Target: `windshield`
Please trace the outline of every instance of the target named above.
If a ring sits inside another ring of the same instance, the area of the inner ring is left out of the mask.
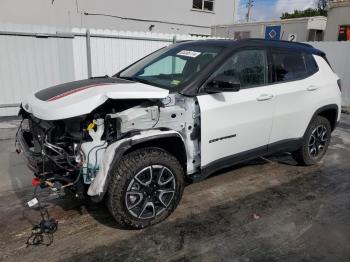
[[[131,80],[165,88],[169,89],[171,91],[176,89],[195,78],[218,54],[222,49],[222,47],[194,46],[179,45],[173,48],[167,48],[159,50],[143,59],[116,75],[117,77]]]

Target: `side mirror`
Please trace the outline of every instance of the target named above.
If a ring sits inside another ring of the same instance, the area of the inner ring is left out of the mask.
[[[239,91],[241,86],[240,81],[239,79],[233,76],[222,75],[218,75],[209,82],[206,86],[204,90],[209,93],[226,92],[237,92]]]

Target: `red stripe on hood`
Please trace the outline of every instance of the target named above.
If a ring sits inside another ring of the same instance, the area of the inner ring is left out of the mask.
[[[101,86],[115,84],[113,83],[101,83],[97,84],[89,85],[77,88],[63,93],[55,96],[45,101],[51,102],[49,101],[54,101],[67,96],[84,90],[87,89],[98,86]]]

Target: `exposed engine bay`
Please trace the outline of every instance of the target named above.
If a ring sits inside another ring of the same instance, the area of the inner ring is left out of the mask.
[[[50,121],[37,118],[22,108],[21,113],[23,120],[18,132],[16,143],[18,151],[23,151],[28,162],[28,166],[32,169],[36,177],[58,192],[68,189],[81,199],[86,195],[103,197],[108,183],[108,174],[113,163],[122,147],[126,150],[136,141],[142,142],[155,137],[175,135],[182,140],[186,154],[185,164],[188,174],[197,173],[200,167],[200,130],[199,107],[195,98],[186,97],[179,94],[171,94],[163,99],[128,99],[120,100],[110,99],[88,114],[67,119]]]

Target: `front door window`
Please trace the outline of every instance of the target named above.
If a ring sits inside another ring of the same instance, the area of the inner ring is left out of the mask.
[[[241,84],[241,88],[248,88],[262,85],[267,84],[268,80],[268,71],[266,51],[264,50],[257,50],[250,49],[246,50],[240,51],[237,52],[225,62],[223,66],[213,75],[215,76],[222,75],[231,76],[239,79]]]

